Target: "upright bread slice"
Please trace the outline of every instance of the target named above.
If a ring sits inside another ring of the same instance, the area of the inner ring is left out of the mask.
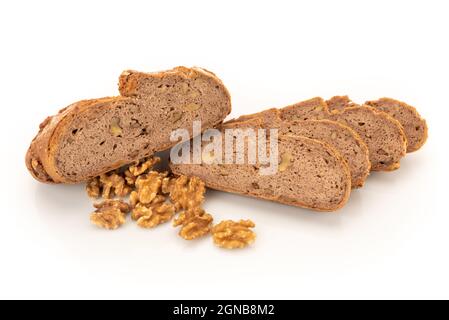
[[[283,108],[279,110],[280,119],[289,121],[292,120],[315,120],[326,119],[329,114],[328,107],[326,103],[321,97],[316,97],[311,99],[294,104]]]
[[[297,120],[289,121],[280,119],[280,111],[277,109],[270,109],[254,114],[241,116],[236,120],[232,120],[225,123],[226,125],[240,121],[245,121],[258,118],[263,120],[263,125],[265,129],[278,128],[281,135],[290,135],[301,136],[322,141],[327,143],[336,149],[348,163],[351,174],[351,183],[353,188],[362,187],[370,172],[371,166],[368,147],[358,134],[347,126],[337,122],[328,120]]]
[[[275,126],[277,125],[282,121],[280,117],[280,111],[276,108],[272,108],[256,113],[247,115],[243,115],[235,119],[233,119],[226,121],[226,124],[231,124],[237,122],[245,122],[252,119],[259,118],[267,125]]]
[[[219,125],[231,110],[231,105],[229,93],[220,80],[210,72],[197,68],[178,67],[172,70],[149,74],[126,72],[120,76],[120,90],[124,96],[81,101],[61,110],[57,115],[48,118],[41,124],[39,132],[32,142],[26,157],[26,164],[32,175],[39,181],[50,183],[77,183],[117,168],[171,147],[177,142],[170,141],[171,131],[182,128],[187,129],[191,135],[193,120],[201,120],[203,130]]]
[[[407,143],[402,127],[399,122],[387,114],[370,107],[353,105],[340,109],[335,109],[335,105],[332,105],[334,111],[330,112],[326,102],[320,98],[316,98],[302,102],[280,109],[281,120],[313,120],[326,119],[339,122],[353,129],[367,145],[370,153],[371,170],[376,171],[390,171],[399,168],[400,164],[400,160],[405,154]]]
[[[358,107],[349,107],[340,112],[333,113],[327,118],[341,123],[353,129],[364,141],[368,147],[370,156],[371,168],[374,171],[391,171],[399,168],[401,158],[405,156],[406,152],[407,144],[406,138],[402,128],[399,122],[388,115],[373,108],[357,106]]]
[[[403,102],[389,98],[382,98],[376,101],[368,101],[364,104],[375,108],[388,114],[400,122],[404,130],[408,143],[407,152],[414,152],[421,148],[426,142],[428,135],[428,128],[425,120],[420,115],[415,108]]]
[[[329,112],[334,113],[343,111],[345,108],[358,106],[358,105],[351,101],[348,96],[335,96],[330,99],[326,101],[326,103],[328,107]]]
[[[371,164],[369,158],[369,151],[367,146],[356,132],[348,127],[335,121],[325,120],[296,120],[292,121],[283,121],[280,127],[280,135],[290,135],[301,136],[322,141],[327,143],[335,148],[343,157],[348,163],[351,174],[351,183],[353,188],[362,187],[369,174],[371,168]]]
[[[170,164],[174,173],[198,177],[204,181],[208,187],[215,189],[278,202],[290,205],[321,211],[334,211],[344,206],[348,200],[351,189],[351,177],[347,163],[335,149],[326,143],[316,140],[298,136],[280,135],[278,139],[279,161],[279,170],[273,175],[260,175],[261,162],[255,165],[247,163],[243,164],[220,164],[220,161],[210,164]],[[224,125],[222,129],[244,128],[251,129],[255,122],[258,129],[258,122],[256,117],[245,122],[235,122]],[[249,147],[246,143],[246,153]]]

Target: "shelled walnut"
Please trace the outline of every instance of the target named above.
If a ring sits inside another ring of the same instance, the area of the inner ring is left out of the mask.
[[[176,208],[178,210],[182,209],[187,210],[201,207],[204,201],[204,196],[206,191],[204,182],[196,177],[191,177],[181,176],[177,178],[173,184],[172,189],[170,193],[170,197]]]
[[[97,210],[91,214],[90,220],[94,224],[101,228],[112,230],[116,229],[125,223],[126,218],[126,214],[130,212],[130,206],[126,203],[120,200],[107,200],[93,206],[97,209]]]
[[[146,173],[162,160],[158,157],[151,157],[142,161],[129,166],[126,172],[135,177],[137,177],[145,173]]]
[[[105,199],[109,199],[115,197],[113,196],[123,197],[127,196],[131,191],[131,188],[126,182],[124,178],[115,171],[111,172],[112,173],[103,174],[88,181],[86,188],[89,197],[96,198],[101,197]]]
[[[188,219],[184,222],[179,234],[183,239],[188,240],[193,240],[204,236],[210,233],[212,226],[213,221],[213,217],[209,214],[204,212],[202,215],[198,215],[191,217],[193,218]]]
[[[222,248],[230,249],[243,248],[249,245],[255,241],[257,235],[249,228],[254,228],[255,224],[249,220],[241,220],[238,222],[227,220],[228,221],[223,221],[217,225],[215,225],[212,229],[213,240],[216,245]]]
[[[166,203],[163,203],[148,207],[144,210],[140,212],[145,213],[137,219],[138,226],[145,228],[153,228],[163,223],[170,221],[175,213],[174,205]],[[140,210],[145,205],[139,204],[138,205],[135,210]]]

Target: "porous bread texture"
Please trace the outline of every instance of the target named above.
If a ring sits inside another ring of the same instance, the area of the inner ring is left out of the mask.
[[[384,112],[400,122],[404,130],[407,140],[407,152],[413,152],[419,150],[425,143],[428,137],[428,129],[426,121],[420,115],[415,108],[403,102],[389,98],[382,98],[375,101],[367,101],[365,104]]]
[[[249,120],[256,118],[259,118],[265,125],[274,127],[278,125],[282,121],[280,117],[280,111],[276,108],[272,108],[256,113],[247,115],[243,115],[235,119],[233,119],[226,121],[226,124],[230,124],[238,122],[240,123]]]
[[[78,183],[146,157],[173,146],[176,142],[169,141],[171,132],[177,129],[186,129],[192,136],[192,124],[195,119],[201,121],[203,130],[219,125],[231,111],[230,95],[220,80],[214,74],[199,68],[178,67],[172,70],[152,74],[126,71],[120,77],[119,87],[123,96],[80,101],[60,111],[57,115],[48,118],[41,124],[39,132],[32,142],[26,156],[26,164],[32,175],[41,182],[54,183]]]
[[[330,99],[326,101],[326,103],[328,107],[329,112],[333,113],[343,111],[345,108],[358,106],[358,105],[351,101],[348,96],[335,96]]]
[[[259,175],[260,164],[221,164],[217,163],[211,164],[171,164],[171,168],[174,173],[198,177],[205,182],[209,188],[268,200],[318,211],[334,211],[344,206],[349,198],[351,190],[351,176],[347,163],[339,153],[331,146],[321,141],[298,136],[280,135],[278,139],[279,153],[279,163],[284,167],[274,175]],[[223,128],[250,128],[259,129],[262,122],[257,119],[249,119],[248,121],[224,124]]]
[[[225,124],[231,124],[237,121],[243,121],[258,118],[262,119],[264,128],[279,128],[281,134],[287,134],[301,136],[326,142],[335,148],[344,158],[347,162],[351,171],[352,183],[352,188],[357,188],[363,186],[370,172],[371,166],[368,147],[358,134],[349,127],[337,122],[328,120],[281,120],[280,116],[281,112],[277,109],[273,108],[254,114],[242,116]],[[307,119],[316,116],[317,106],[324,106],[320,97],[305,102],[294,105],[289,115],[291,117],[293,112],[297,112],[298,107],[307,109],[301,115]]]
[[[353,188],[357,188],[363,186],[370,172],[371,166],[369,158],[369,151],[367,146],[356,132],[348,127],[337,122],[328,120],[297,120],[293,121],[283,121],[280,127],[280,134],[287,134],[301,136],[326,142],[333,147],[341,154],[348,164],[351,174],[351,183]]]
[[[333,113],[328,119],[337,121],[350,127],[360,135],[368,147],[370,156],[371,170],[376,171],[391,171],[400,168],[400,160],[405,156],[407,144],[406,138],[400,123],[385,113],[376,111],[373,107],[349,107],[338,113]]]
[[[326,102],[321,98],[315,98],[302,102],[280,109],[280,115],[282,120],[315,120],[326,119],[336,121],[353,129],[367,145],[370,155],[371,171],[391,171],[399,168],[401,158],[405,156],[407,145],[405,134],[400,123],[396,120],[387,114],[370,107],[357,105],[344,108],[342,111],[334,110],[330,112]]]
[[[407,152],[409,153],[419,150],[425,143],[428,137],[428,129],[426,121],[421,116],[415,108],[401,101],[390,98],[382,98],[374,101],[367,101],[364,106],[370,106],[389,115],[400,123],[404,131],[407,141]],[[335,96],[326,102],[331,113],[335,113],[343,111],[345,108],[359,106],[355,103],[347,96]]]
[[[326,119],[329,115],[328,107],[326,103],[321,97],[316,97],[311,99],[294,104],[280,109],[279,114],[281,120],[288,120],[286,121],[295,120],[317,120]]]

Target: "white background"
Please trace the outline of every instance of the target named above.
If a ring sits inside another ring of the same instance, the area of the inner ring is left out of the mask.
[[[1,1],[0,9],[1,166],[4,174],[1,185],[0,260],[0,298],[193,298],[449,298],[449,214],[447,208],[448,189],[447,158],[449,46],[448,41],[449,22],[447,1],[224,1],[220,3],[213,1]],[[347,206],[335,214],[318,214],[305,210],[218,192],[208,192],[206,208],[218,219],[252,218],[257,224],[258,238],[254,246],[246,250],[229,252],[214,247],[210,238],[190,243],[178,237],[174,228],[167,224],[154,230],[143,230],[130,222],[115,232],[101,231],[90,224],[91,202],[85,194],[83,186],[43,186],[32,179],[24,165],[25,152],[42,119],[76,100],[117,94],[117,78],[123,69],[155,71],[178,66],[202,66],[215,72],[229,88],[233,99],[233,115],[255,112],[270,107],[279,107],[316,96],[330,97],[337,94],[349,94],[357,103],[387,95],[416,105],[429,124],[430,139],[423,149],[406,157],[397,172],[372,174],[364,188],[353,193]]]

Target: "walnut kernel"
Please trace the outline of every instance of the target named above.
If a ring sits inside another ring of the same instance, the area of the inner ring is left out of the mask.
[[[279,165],[279,171],[282,172],[286,171],[291,164],[291,162],[293,158],[291,154],[292,153],[286,153],[282,154],[281,158],[281,162]]]
[[[200,109],[201,107],[202,106],[196,103],[189,103],[184,106],[185,111],[186,110],[191,111],[196,111]]]
[[[210,214],[204,213],[205,214],[195,216],[185,221],[179,233],[182,238],[186,240],[193,240],[206,235],[210,233],[212,225],[213,218]]]
[[[175,212],[174,205],[163,203],[152,206],[148,208],[150,213],[143,215],[137,219],[137,223],[140,227],[147,228],[153,228],[160,224],[167,222],[171,220]],[[142,206],[140,203],[138,207]]]
[[[113,136],[117,137],[121,135],[122,133],[122,129],[120,126],[120,119],[115,117],[111,120],[110,131]]]
[[[136,177],[148,172],[155,165],[160,162],[161,159],[158,157],[149,157],[151,158],[145,160],[129,166],[128,170],[126,172],[129,174],[125,174],[128,176],[131,175]]]
[[[204,195],[206,191],[204,182],[199,179],[200,178],[195,177],[179,176],[175,181],[171,192],[170,197],[172,201],[175,205],[178,210],[181,209],[187,210],[201,207],[204,201]]]
[[[131,210],[128,204],[122,201],[118,200],[107,200],[101,203],[93,205],[97,210],[91,214],[90,220],[94,224],[101,228],[112,230],[116,229],[125,223],[126,219],[126,214]]]
[[[218,246],[222,248],[231,249],[243,248],[247,246],[255,241],[256,235],[250,228],[254,228],[255,224],[249,220],[241,220],[237,222],[229,220],[227,221],[223,221],[217,225],[212,228],[212,232],[214,243]]]

